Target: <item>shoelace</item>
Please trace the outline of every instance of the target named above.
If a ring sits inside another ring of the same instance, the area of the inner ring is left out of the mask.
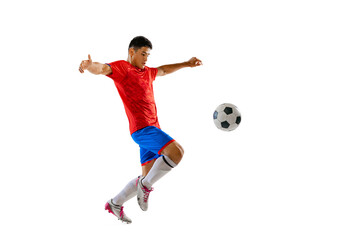
[[[145,191],[144,196],[144,202],[147,202],[150,192],[154,190],[152,189],[154,188],[148,189],[144,186],[143,185],[142,190]]]
[[[120,208],[120,211],[119,215],[121,219],[125,216],[124,215],[123,206]]]

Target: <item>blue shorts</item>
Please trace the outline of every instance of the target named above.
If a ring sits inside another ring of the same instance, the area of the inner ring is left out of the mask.
[[[158,158],[165,147],[175,140],[163,131],[155,126],[148,126],[133,133],[131,136],[135,142],[139,145],[140,149],[140,157],[141,165],[145,165],[154,159]]]

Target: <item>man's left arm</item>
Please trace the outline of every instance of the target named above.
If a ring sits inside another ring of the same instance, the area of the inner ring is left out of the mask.
[[[202,65],[202,61],[198,59],[195,56],[188,61],[181,63],[172,64],[166,65],[161,66],[157,68],[158,70],[157,76],[163,76],[169,74],[186,67],[196,67]]]

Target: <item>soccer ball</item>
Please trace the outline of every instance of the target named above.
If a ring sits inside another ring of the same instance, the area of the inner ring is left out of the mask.
[[[241,115],[236,106],[232,104],[228,103],[224,103],[224,104],[219,105],[216,109],[213,114],[213,119],[215,124],[218,129],[225,131],[231,131],[236,129],[239,125],[241,121]]]

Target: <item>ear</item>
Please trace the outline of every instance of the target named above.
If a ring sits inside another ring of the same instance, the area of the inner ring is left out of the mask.
[[[129,48],[128,53],[131,57],[132,56],[135,54],[135,49],[133,48]]]

